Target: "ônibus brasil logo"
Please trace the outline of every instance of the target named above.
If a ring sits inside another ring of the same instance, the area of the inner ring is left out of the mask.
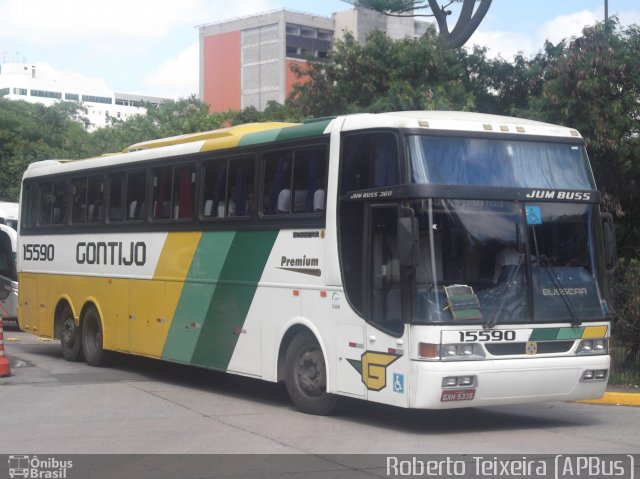
[[[9,475],[11,479],[18,477],[37,479],[64,479],[68,477],[67,473],[73,466],[72,460],[60,460],[55,458],[49,457],[41,459],[34,455],[33,457],[26,455],[10,455],[8,459]]]

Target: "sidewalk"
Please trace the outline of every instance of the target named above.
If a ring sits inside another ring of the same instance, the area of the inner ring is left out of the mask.
[[[640,388],[636,387],[623,387],[612,385],[610,385],[602,398],[592,400],[576,401],[579,402],[593,404],[613,405],[624,406],[633,406],[640,407]]]

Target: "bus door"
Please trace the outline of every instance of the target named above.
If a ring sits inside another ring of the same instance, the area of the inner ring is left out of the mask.
[[[368,261],[364,261],[365,279],[365,314],[367,321],[365,332],[365,352],[362,358],[362,377],[367,389],[368,400],[404,407],[408,406],[409,365],[409,329],[406,324],[411,312],[410,286],[415,270],[415,259],[418,233],[415,220],[412,215],[402,210],[398,204],[376,204],[366,207],[365,224],[368,244],[364,251]]]

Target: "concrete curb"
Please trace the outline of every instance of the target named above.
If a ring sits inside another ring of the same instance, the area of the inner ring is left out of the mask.
[[[612,392],[606,392],[600,399],[577,401],[576,402],[593,404],[627,406],[631,406],[640,407],[640,393]]]

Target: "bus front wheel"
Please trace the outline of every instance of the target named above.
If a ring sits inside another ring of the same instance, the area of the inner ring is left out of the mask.
[[[288,393],[295,406],[302,412],[317,415],[328,415],[335,409],[338,397],[326,392],[326,367],[322,351],[314,336],[309,333],[295,335],[288,348],[285,357],[285,365],[286,371],[285,382]]]
[[[76,323],[70,308],[69,306],[65,306],[62,311],[60,316],[61,320],[60,339],[61,347],[64,358],[69,361],[78,361],[82,359],[82,344],[81,329]]]
[[[88,365],[95,366],[101,366],[105,364],[106,356],[103,346],[103,332],[100,317],[95,307],[89,306],[84,314],[82,324],[82,348],[85,360]]]

